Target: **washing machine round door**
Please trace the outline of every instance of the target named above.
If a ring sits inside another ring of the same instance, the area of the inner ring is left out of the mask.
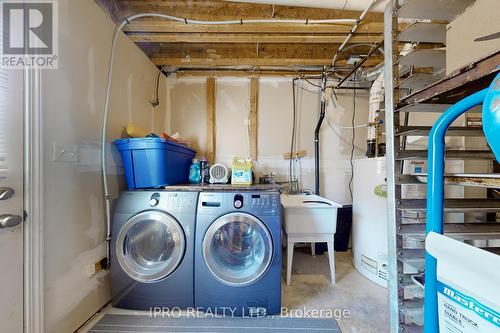
[[[164,278],[173,273],[182,260],[185,250],[185,236],[182,228],[178,222],[171,216],[163,212],[157,211],[147,211],[138,214],[129,219],[124,225],[117,237],[116,248],[117,258],[120,265],[125,272],[132,278],[140,282],[154,282]]]
[[[274,250],[271,236],[266,226],[258,219],[251,215],[243,213],[230,213],[219,218],[212,223],[205,234],[203,242],[203,253],[204,259],[210,271],[217,280],[227,285],[234,286],[243,286],[248,285],[254,282],[265,273],[271,262]]]

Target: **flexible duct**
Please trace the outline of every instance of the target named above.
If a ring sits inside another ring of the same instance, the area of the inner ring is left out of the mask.
[[[377,113],[379,110],[380,104],[383,100],[384,84],[384,74],[383,69],[379,74],[376,80],[374,81],[370,90],[369,99],[369,110],[367,144],[367,151],[366,156],[371,157],[376,156],[375,152],[377,151],[376,142],[377,144],[377,125],[375,125],[378,121],[378,117]]]
[[[384,70],[384,62],[382,62],[367,70],[363,70],[360,75],[360,79],[362,80],[369,81],[375,81]]]

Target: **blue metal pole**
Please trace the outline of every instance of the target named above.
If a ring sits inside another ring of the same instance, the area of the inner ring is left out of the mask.
[[[427,197],[427,212],[426,235],[430,232],[443,233],[444,188],[445,143],[445,135],[447,130],[454,120],[473,107],[482,104],[488,89],[484,89],[469,96],[458,102],[445,111],[433,126],[429,135],[428,152],[428,174]],[[424,310],[424,333],[439,333],[437,293],[437,262],[435,258],[426,252]]]

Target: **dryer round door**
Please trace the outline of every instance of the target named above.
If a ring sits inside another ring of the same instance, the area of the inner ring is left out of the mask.
[[[203,257],[210,271],[217,280],[227,285],[234,286],[244,286],[253,283],[265,273],[271,262],[274,250],[271,236],[266,226],[258,219],[251,215],[243,213],[230,213],[219,218],[212,223],[205,234],[203,242]]]
[[[136,281],[148,283],[157,281],[166,277],[172,273],[179,265],[182,260],[185,250],[185,236],[182,228],[178,222],[171,216],[163,212],[157,211],[147,211],[138,214],[129,219],[124,225],[117,236],[116,248],[117,258],[120,265],[127,274]]]

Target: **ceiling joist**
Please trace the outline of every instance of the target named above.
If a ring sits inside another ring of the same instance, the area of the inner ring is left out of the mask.
[[[196,24],[188,24],[155,18],[141,18],[133,21],[126,25],[124,31],[151,59],[157,66],[168,66],[179,69],[192,69],[246,66],[252,68],[256,66],[331,66],[333,57],[352,29],[352,24],[342,23],[326,24],[266,23],[250,23],[226,25]],[[335,19],[358,19],[362,12],[341,10],[287,6],[274,6],[263,4],[241,3],[213,0],[193,0],[187,1],[165,0],[96,0],[118,23],[128,16],[140,13],[160,13],[187,19],[207,21],[218,21],[248,19],[285,19],[308,20]],[[350,55],[366,55],[372,45],[381,41],[383,30],[383,13],[368,13],[360,23],[355,33],[348,43],[346,51],[339,54],[336,66],[353,68],[346,62]],[[362,65],[368,67],[379,64],[382,60],[381,54],[376,53]],[[407,25],[401,24],[400,30]],[[355,44],[366,44],[354,47]]]
[[[243,33],[239,34],[231,33],[220,34],[206,33],[129,33],[128,35],[132,41],[137,42],[172,43],[279,43],[283,44],[292,43],[315,44],[342,43],[345,39],[345,35],[317,34],[267,34]],[[375,43],[380,40],[380,35],[355,35],[349,40],[349,44],[364,43]]]
[[[253,44],[240,44],[220,43],[214,44],[160,43],[160,50],[151,55],[151,59],[156,65],[173,66],[205,67],[218,66],[238,66],[242,65],[251,66],[318,66],[331,64],[333,55],[339,47],[339,44],[322,44],[311,47],[307,44],[263,44],[257,46]],[[361,46],[344,52],[347,54],[368,54],[369,46]],[[375,62],[381,62],[381,57],[375,57],[367,61],[366,66],[373,66]],[[345,65],[345,61],[341,60],[337,65]]]

